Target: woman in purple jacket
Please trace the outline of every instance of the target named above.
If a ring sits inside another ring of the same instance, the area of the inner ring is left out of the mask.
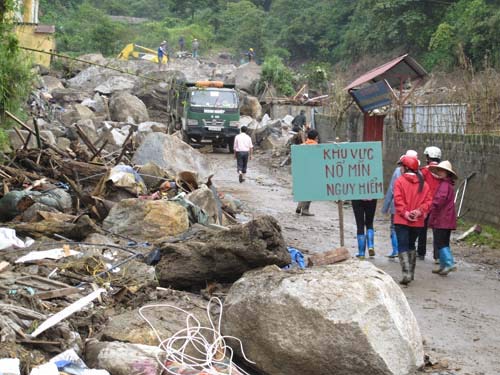
[[[440,263],[438,269],[437,267],[431,272],[446,276],[449,272],[457,270],[450,248],[450,241],[451,231],[456,229],[456,222],[457,220],[454,201],[455,192],[454,191],[454,184],[457,177],[449,161],[442,161],[437,165],[429,166],[430,170],[441,179],[441,181],[434,196],[430,210],[428,226],[433,228],[433,236],[435,245],[439,251],[439,259]]]

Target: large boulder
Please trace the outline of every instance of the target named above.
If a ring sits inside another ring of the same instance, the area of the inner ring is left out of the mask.
[[[219,215],[220,208],[212,190],[205,185],[202,185],[201,187],[195,190],[191,193],[187,195],[187,199],[205,211],[209,218],[209,223],[216,224],[220,224]]]
[[[300,375],[304,374],[325,375],[345,375],[360,374],[383,375],[402,375],[413,374],[423,363],[424,355],[421,336],[417,322],[402,291],[390,276],[367,262],[349,261],[336,265],[315,267],[300,271],[284,271],[271,267],[247,273],[232,286],[225,301],[225,313],[222,330],[224,334],[238,337],[244,344],[245,353],[263,373],[277,375]]]
[[[129,91],[133,89],[136,84],[136,80],[132,76],[128,76],[122,75],[124,76],[113,76],[108,79],[97,86],[94,90],[95,91],[100,94],[108,95],[112,94],[116,92],[125,91]]]
[[[150,375],[159,375],[164,371],[160,360],[164,355],[164,350],[156,346],[151,346],[136,344],[130,344],[118,342],[99,342],[96,340],[92,339],[86,342],[85,349],[85,363],[92,368],[97,368],[106,370],[115,375],[147,374]]]
[[[159,132],[168,133],[168,125],[161,123],[149,121],[139,124],[138,127],[137,132],[135,137],[136,143],[140,145],[144,140],[148,134],[156,132]]]
[[[86,62],[98,64],[105,65],[107,64],[107,60],[103,56],[103,55],[99,53],[97,54],[88,54],[79,56],[78,59],[79,61],[71,59],[61,58],[56,59],[62,66],[65,71],[71,76],[76,74],[87,68],[92,66]]]
[[[66,103],[81,102],[85,99],[89,97],[89,94],[86,92],[77,88],[55,88],[50,92],[56,102],[62,104]]]
[[[156,201],[131,198],[123,200],[113,206],[103,223],[104,228],[118,234],[149,241],[158,241],[165,237],[177,235],[187,231],[189,227],[189,222],[187,210],[182,206],[174,202],[159,200]]]
[[[46,76],[42,76],[43,85],[46,90],[50,93],[54,90],[57,89],[64,89],[64,87],[61,81],[57,78],[53,76],[45,75]]]
[[[142,311],[144,315],[155,327],[161,335],[163,337],[167,338],[186,328],[186,314],[179,310],[188,311],[201,322],[202,326],[208,327],[209,323],[206,311],[206,306],[207,302],[201,296],[186,292],[172,290],[171,295],[154,302],[154,305],[160,305],[162,306],[146,308]],[[136,344],[149,345],[158,345],[158,339],[147,322],[143,319],[139,318],[139,309],[135,309],[121,314],[110,317],[110,318],[101,332],[100,341],[118,341]],[[165,307],[170,304],[171,308]]]
[[[93,111],[87,107],[83,105],[79,104],[75,104],[65,109],[61,116],[61,122],[67,127],[72,125],[72,124],[81,120],[85,120],[94,119],[95,115]]]
[[[181,82],[186,81],[185,75],[180,71],[174,69],[166,71],[158,71],[152,72],[147,75],[151,80],[143,80],[138,83],[132,92],[135,95],[141,99],[146,104],[148,108],[154,110],[167,111],[167,112],[171,111],[171,103],[169,103],[171,86],[170,86],[169,82],[176,81]]]
[[[21,149],[23,147],[24,143],[14,129],[10,129],[5,132],[8,134],[10,144],[13,150]],[[31,136],[28,143],[27,148],[30,149],[36,148],[37,146],[36,138],[32,136]],[[20,134],[24,137],[26,141],[31,133],[26,130],[18,130]]]
[[[97,133],[96,127],[92,119],[90,118],[86,118],[88,119],[84,119],[80,120],[76,123],[83,132],[94,145],[99,138],[99,137]]]
[[[149,121],[149,116],[148,111],[145,105],[138,97],[126,92],[121,92],[112,96],[109,105],[110,113],[112,121],[125,122],[131,121],[128,119],[131,118],[134,123],[138,124],[144,122]]]
[[[253,96],[247,95],[243,95],[241,98],[240,114],[243,115],[249,116],[255,119],[260,120],[262,117],[262,107],[257,98]]]
[[[255,83],[260,79],[262,72],[262,68],[254,62],[249,62],[251,63],[244,64],[240,66],[235,70],[234,75],[236,87],[245,91],[252,94]]]
[[[182,141],[177,137],[161,133],[150,133],[144,140],[140,146],[136,151],[132,160],[133,164],[142,165],[153,162],[170,173],[170,175],[175,175],[181,172],[191,172],[196,174],[199,181],[206,182],[208,178],[214,174],[213,166],[209,162],[201,153]]]
[[[279,225],[272,216],[263,216],[242,225],[236,225],[227,230],[200,230],[193,238],[181,243],[165,243],[161,245],[161,251],[162,257],[156,268],[160,284],[180,289],[205,286],[207,280],[215,280],[223,282],[232,282],[238,279],[244,272],[256,268],[274,264],[284,266],[291,262]]]

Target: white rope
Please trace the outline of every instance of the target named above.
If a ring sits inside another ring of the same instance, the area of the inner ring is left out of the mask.
[[[144,306],[139,309],[139,314],[147,323],[151,328],[159,342],[158,347],[165,351],[156,355],[157,360],[164,370],[173,375],[182,375],[166,367],[164,361],[170,361],[175,362],[184,367],[183,370],[187,369],[195,371],[205,371],[212,375],[224,375],[239,374],[250,375],[233,362],[233,352],[232,348],[226,345],[226,339],[234,339],[239,343],[242,355],[245,360],[250,363],[256,364],[247,358],[243,350],[242,342],[238,338],[231,336],[222,336],[220,332],[222,319],[223,307],[222,301],[215,297],[210,299],[207,305],[207,315],[210,323],[210,327],[203,327],[200,322],[193,314],[175,306],[167,304],[156,304]],[[143,310],[154,308],[168,308],[176,310],[186,314],[186,327],[174,334],[169,338],[163,340],[158,331],[150,321],[143,313]],[[210,313],[211,309],[211,304],[215,301],[219,306],[220,310],[216,326],[215,326]],[[186,353],[188,348],[195,352],[190,355]],[[227,368],[226,372],[221,372],[216,368]],[[165,357],[161,359],[163,353]]]

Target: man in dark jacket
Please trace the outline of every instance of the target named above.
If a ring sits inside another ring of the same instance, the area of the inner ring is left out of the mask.
[[[299,115],[295,116],[295,117],[292,121],[292,131],[297,132],[304,130],[304,126],[306,125],[306,121],[305,110],[301,110]]]

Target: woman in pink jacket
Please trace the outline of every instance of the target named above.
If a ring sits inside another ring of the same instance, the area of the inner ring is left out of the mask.
[[[429,216],[428,226],[433,229],[433,233],[434,243],[439,252],[439,268],[434,269],[432,272],[445,276],[450,272],[456,270],[456,268],[450,248],[450,241],[451,231],[456,229],[456,222],[457,220],[454,201],[455,194],[454,189],[454,183],[457,177],[449,161],[442,161],[437,165],[429,166],[430,171],[437,175],[441,181],[433,198]]]
[[[429,187],[425,182],[422,175],[418,172],[419,166],[418,159],[410,156],[405,156],[401,158],[401,170],[402,174],[396,181],[394,185],[394,203],[395,207],[394,222],[396,234],[398,241],[399,258],[401,265],[403,278],[400,283],[406,285],[410,283],[414,278],[415,267],[416,263],[416,249],[415,242],[422,227],[424,227],[424,220],[429,210],[432,200]]]

